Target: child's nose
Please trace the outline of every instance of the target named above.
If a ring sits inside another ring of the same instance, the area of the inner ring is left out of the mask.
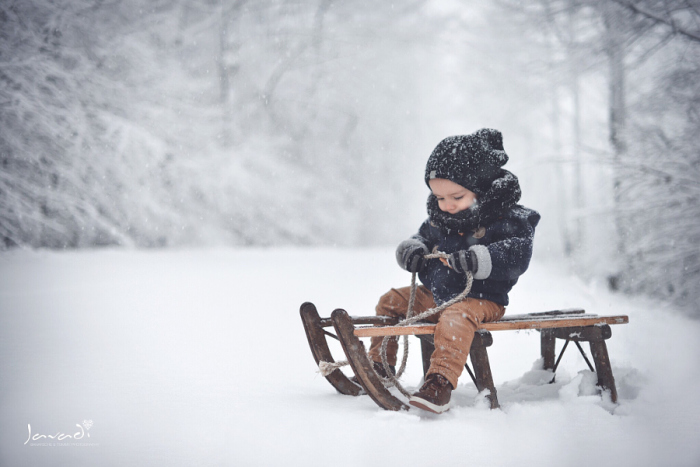
[[[455,205],[454,203],[445,201],[441,209],[444,211],[449,212],[453,211],[455,209]]]

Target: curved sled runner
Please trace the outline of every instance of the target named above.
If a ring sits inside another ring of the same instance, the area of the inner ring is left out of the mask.
[[[342,309],[335,310],[330,318],[321,318],[314,304],[306,301],[300,308],[300,313],[312,354],[317,364],[323,362],[336,363],[328,346],[327,337],[335,338],[340,342],[349,364],[361,385],[356,384],[347,377],[340,369],[336,369],[325,377],[332,386],[341,394],[356,396],[367,393],[381,407],[387,410],[408,410],[408,406],[392,395],[384,386],[380,378],[374,371],[360,339],[354,335],[355,325],[392,325],[397,323],[396,319],[375,316],[356,318],[352,318]],[[337,336],[325,330],[328,327],[334,327]]]
[[[326,335],[338,340],[337,336],[327,332],[322,328],[327,327],[332,323],[324,323],[320,317],[314,304],[308,302],[301,304],[300,313],[310,347],[312,353],[317,365],[322,361],[330,363],[336,363],[327,344]],[[362,394],[362,388],[348,379],[340,369],[337,369],[325,377],[336,390],[342,394],[356,396]]]
[[[359,338],[354,334],[355,328],[353,321],[344,309],[335,309],[331,316],[332,322],[350,364],[357,378],[360,382],[365,390],[376,403],[382,408],[395,411],[402,410],[408,410],[409,407],[391,394],[384,386],[382,381],[374,370],[372,362],[368,358],[363,345]]]

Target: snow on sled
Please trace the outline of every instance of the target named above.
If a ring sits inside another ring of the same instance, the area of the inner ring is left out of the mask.
[[[408,410],[409,406],[395,396],[386,388],[382,378],[376,373],[360,337],[414,335],[420,339],[424,373],[428,370],[433,347],[433,336],[435,324],[423,323],[401,326],[398,319],[379,316],[352,317],[343,309],[335,309],[329,318],[321,318],[315,306],[310,301],[301,305],[300,313],[312,354],[317,364],[328,381],[339,393],[355,396],[366,393],[382,408],[388,410]],[[628,315],[604,316],[588,314],[583,309],[568,309],[526,314],[505,316],[496,322],[483,323],[476,333],[469,353],[474,371],[466,364],[466,369],[479,392],[487,390],[492,409],[499,406],[486,348],[493,344],[492,331],[535,329],[540,331],[541,351],[545,369],[553,372],[552,383],[558,365],[569,343],[574,342],[584,358],[590,370],[597,373],[599,390],[608,392],[613,403],[617,402],[617,392],[605,341],[612,336],[610,325],[628,323]],[[340,342],[348,363],[360,385],[354,383],[338,367],[344,363],[335,362],[328,345],[327,336],[336,339]],[[592,366],[579,342],[588,342],[594,362]],[[557,359],[556,357],[556,338],[565,341]],[[335,335],[324,328],[334,328]]]

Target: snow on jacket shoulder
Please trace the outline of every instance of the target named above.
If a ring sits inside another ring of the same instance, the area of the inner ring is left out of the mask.
[[[515,205],[503,216],[474,235],[454,233],[444,234],[427,220],[421,226],[417,235],[413,237],[423,242],[431,252],[440,251],[448,254],[461,250],[471,250],[475,252],[478,264],[469,297],[486,299],[507,306],[509,301],[508,294],[519,278],[528,268],[532,253],[534,232],[541,216],[535,211],[520,205]],[[436,304],[444,303],[462,292],[466,286],[466,276],[456,272],[437,259],[428,261],[419,274],[420,281],[432,291]]]

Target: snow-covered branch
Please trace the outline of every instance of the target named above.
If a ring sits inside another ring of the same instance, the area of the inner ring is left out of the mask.
[[[700,32],[688,29],[673,17],[669,2],[661,2],[666,7],[663,12],[656,12],[651,9],[644,6],[645,1],[635,2],[627,0],[611,0],[614,2],[645,18],[652,20],[656,23],[670,27],[671,31],[675,34],[683,36],[691,40],[700,42]],[[697,9],[694,10],[696,17],[700,15]]]

